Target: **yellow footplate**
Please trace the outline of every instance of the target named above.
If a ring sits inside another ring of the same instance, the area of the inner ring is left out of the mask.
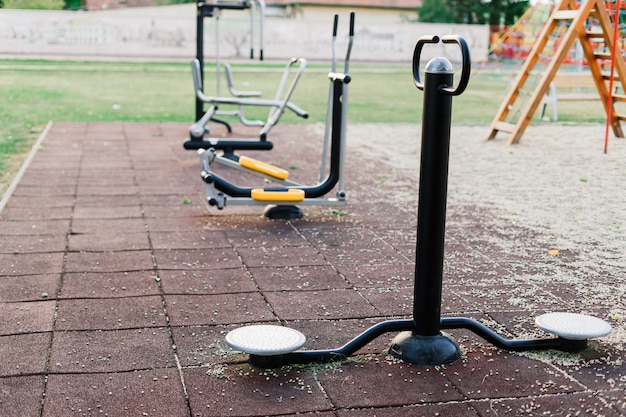
[[[289,174],[289,172],[285,170],[271,165],[242,155],[239,159],[239,163],[242,167],[259,172],[272,177],[282,180],[286,180]]]
[[[259,201],[286,202],[299,202],[303,200],[305,196],[304,191],[299,189],[253,189],[251,192],[251,199]]]

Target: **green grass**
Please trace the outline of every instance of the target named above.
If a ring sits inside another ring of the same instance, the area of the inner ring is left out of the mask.
[[[194,102],[190,66],[185,63],[136,63],[64,62],[36,60],[0,60],[0,113],[2,120],[0,127],[0,191],[17,166],[47,121],[98,121],[187,122],[191,124],[194,120]],[[423,93],[414,88],[410,67],[403,65],[373,66],[353,65],[351,69],[352,81],[349,88],[349,123],[416,123],[421,121]],[[493,118],[510,83],[511,77],[483,71],[474,73],[466,91],[453,102],[453,123],[488,124]],[[280,123],[324,122],[328,92],[327,65],[309,65],[291,100],[310,113],[310,119],[304,120],[287,111]],[[237,90],[260,90],[264,97],[272,98],[280,81],[283,65],[240,65],[233,65]],[[561,121],[603,121],[601,104],[581,106],[579,102],[559,104],[559,115]],[[210,96],[215,90],[215,69],[207,64],[205,92]],[[245,110],[248,118],[266,118],[268,109]],[[226,86],[221,86],[222,94],[227,93]]]
[[[26,9],[49,10],[62,10],[66,3],[62,0],[4,0],[4,8],[9,9]]]

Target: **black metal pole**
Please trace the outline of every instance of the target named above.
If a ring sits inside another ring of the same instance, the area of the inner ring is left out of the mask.
[[[196,34],[196,58],[199,62],[200,68],[200,77],[203,88],[204,86],[204,56],[203,52],[204,30],[204,19],[205,15],[204,8],[204,3],[201,2],[197,4]],[[200,120],[204,114],[203,103],[196,95],[195,97],[195,121]]]
[[[467,46],[459,37],[444,37],[443,43],[458,43],[462,50],[464,60],[462,78],[458,88],[453,87],[454,70],[451,63],[445,58],[440,57],[431,59],[425,67],[424,83],[420,78],[420,58],[423,45],[430,43],[438,43],[440,39],[436,36],[421,37],[416,44],[413,59],[413,74],[416,87],[424,92],[422,122],[422,132],[415,273],[413,311],[414,329],[399,334],[392,342],[390,354],[407,362],[425,365],[434,365],[452,363],[461,357],[460,348],[454,339],[441,332],[441,308],[447,192],[448,164],[449,159],[452,97],[461,93],[465,88],[469,74],[469,58]]]
[[[413,316],[416,323],[416,333],[425,336],[437,335],[440,331],[441,306],[447,191],[448,166],[452,102],[452,96],[441,92],[441,86],[451,86],[453,81],[453,69],[436,72],[429,66],[426,70],[424,86],[422,137],[419,190],[418,219],[415,276]]]

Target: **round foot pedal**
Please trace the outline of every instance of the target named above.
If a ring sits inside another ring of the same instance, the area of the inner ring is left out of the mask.
[[[269,356],[280,355],[292,352],[302,347],[306,341],[306,337],[301,332],[287,327],[274,325],[252,325],[239,328],[229,332],[226,336],[226,342],[232,349],[253,355],[264,356]]]
[[[298,207],[293,205],[270,205],[265,208],[264,215],[267,219],[276,220],[295,220],[300,219],[304,217],[302,210]]]
[[[601,319],[591,316],[576,313],[558,312],[544,314],[539,316],[535,320],[536,325],[541,329],[549,333],[554,334],[564,339],[573,340],[582,340],[606,336],[611,332],[612,328],[609,323]]]

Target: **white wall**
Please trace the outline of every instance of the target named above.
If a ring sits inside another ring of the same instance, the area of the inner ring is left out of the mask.
[[[196,12],[194,3],[174,6],[151,8],[136,8],[91,12],[16,10],[0,9],[0,57],[74,57],[94,59],[116,57],[131,59],[189,60],[195,56],[196,30]],[[480,25],[453,25],[410,23],[399,20],[394,22],[388,17],[377,22],[373,11],[371,15],[356,16],[355,40],[352,57],[354,61],[383,62],[410,62],[416,40],[423,35],[459,34],[469,42],[473,61],[485,60],[488,47],[488,27]],[[331,48],[332,12],[299,19],[269,17],[265,19],[264,53],[267,60],[285,60],[295,56],[316,60],[330,60]],[[220,40],[220,55],[223,61],[237,59],[235,46],[227,38],[240,40],[249,35],[249,12],[228,12],[219,20]],[[215,18],[205,18],[205,57],[211,61],[215,55]],[[458,48],[440,45],[425,48],[423,58],[427,59],[431,56],[446,56],[454,62],[458,60]],[[340,56],[344,55],[348,28],[348,11],[340,13],[338,52]],[[241,58],[247,58],[249,54],[249,39],[241,49]]]

